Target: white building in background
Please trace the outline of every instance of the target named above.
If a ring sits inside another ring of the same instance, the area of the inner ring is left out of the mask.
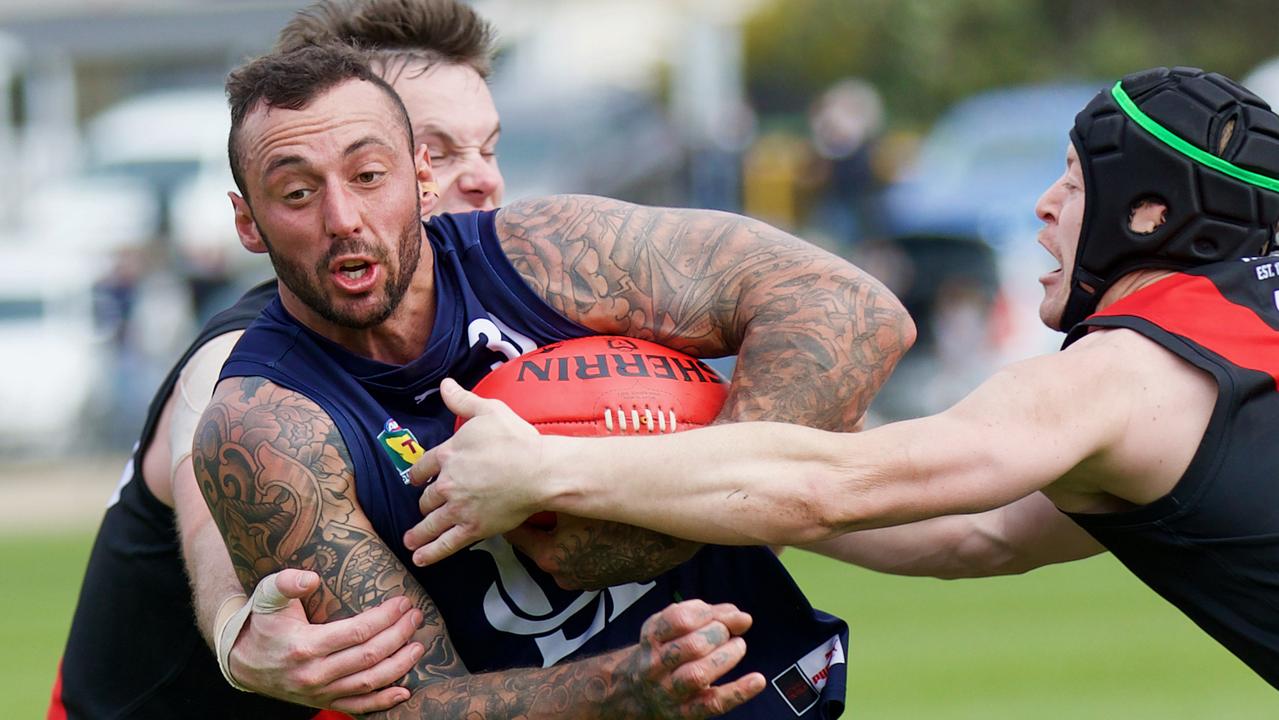
[[[31,195],[51,180],[84,170],[88,161],[81,131],[91,118],[130,95],[191,85],[218,88],[227,69],[271,46],[275,33],[304,2],[229,0],[8,0],[0,6],[0,164],[18,171],[7,175],[0,197],[0,221],[43,222],[44,217],[29,217]],[[661,77],[669,80],[669,108],[659,108],[681,144],[694,147],[718,142],[726,128],[740,127],[742,96],[740,22],[762,0],[487,0],[474,3],[498,28],[506,56],[494,81],[500,109],[506,114],[534,120],[553,112],[583,111],[577,122],[607,121],[610,97],[655,97]],[[563,189],[564,173],[542,168],[528,172],[528,194]],[[518,167],[513,188],[522,189]],[[607,143],[608,137],[592,137],[596,144]]]

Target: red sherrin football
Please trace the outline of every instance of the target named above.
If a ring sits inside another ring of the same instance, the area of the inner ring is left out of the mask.
[[[710,424],[721,409],[728,389],[723,379],[703,361],[648,341],[616,336],[593,336],[550,344],[503,364],[479,382],[473,392],[485,397],[500,399],[544,434],[583,436],[663,433]]]
[[[482,396],[502,400],[543,434],[579,436],[657,434],[706,426],[714,420],[726,399],[727,383],[701,360],[651,342],[619,336],[590,336],[547,345],[501,365],[475,385],[474,392]],[[546,529],[554,526],[554,514],[540,513],[529,520],[530,524]]]

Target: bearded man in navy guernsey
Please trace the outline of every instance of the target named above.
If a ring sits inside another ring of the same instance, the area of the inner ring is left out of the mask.
[[[645,208],[602,198],[565,196],[516,203],[496,211],[419,220],[434,201],[426,149],[415,145],[400,101],[352,50],[314,47],[260,58],[234,72],[227,81],[233,120],[228,152],[240,194],[232,194],[237,230],[247,250],[269,253],[281,282],[280,296],[246,332],[229,359],[195,438],[195,472],[245,588],[284,566],[316,570],[323,585],[305,604],[313,622],[346,617],[397,595],[407,595],[426,617],[416,636],[426,652],[404,681],[413,696],[387,716],[444,718],[563,717],[837,717],[842,710],[847,629],[842,621],[812,609],[768,549],[701,546],[628,526],[585,520],[556,529],[594,541],[591,567],[564,558],[553,577],[498,539],[428,568],[416,567],[402,537],[420,518],[417,489],[405,484],[396,465],[450,437],[455,419],[438,397],[439,381],[450,376],[470,386],[502,362],[546,343],[593,334],[632,335],[704,357],[738,353],[738,367],[721,419],[777,418],[828,428],[852,428],[913,337],[913,326],[894,297],[860,269],[761,223],[723,213]],[[411,457],[387,452],[391,440]]]

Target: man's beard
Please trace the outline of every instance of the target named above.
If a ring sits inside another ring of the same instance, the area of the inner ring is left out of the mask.
[[[396,309],[410,286],[420,260],[421,250],[421,219],[415,216],[402,231],[398,246],[398,271],[394,278],[389,275],[390,265],[386,250],[357,239],[344,238],[334,242],[325,257],[320,260],[310,272],[297,263],[275,252],[269,239],[259,225],[259,231],[279,280],[309,308],[330,323],[347,328],[361,330],[379,325]],[[373,311],[362,315],[343,310],[324,292],[321,278],[327,277],[332,259],[343,254],[361,254],[369,256],[388,273],[383,283],[385,294],[382,304]]]

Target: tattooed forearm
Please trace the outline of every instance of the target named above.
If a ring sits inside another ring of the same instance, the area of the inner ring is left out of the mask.
[[[852,265],[765,224],[742,217],[717,212],[647,208],[595,197],[562,196],[512,204],[498,214],[498,230],[504,249],[526,281],[564,315],[597,331],[643,337],[702,357],[738,353],[738,366],[721,420],[767,419],[845,430],[856,424],[896,363],[914,340],[914,327],[900,304],[883,285]]]
[[[685,613],[677,628],[672,622],[676,612],[688,610],[674,605],[646,621],[639,645],[587,660],[535,671],[512,671],[439,682],[431,695],[417,694],[387,714],[392,718],[557,718],[590,718],[663,720],[681,718],[702,718],[720,714],[752,697],[758,690],[745,692],[739,680],[730,688],[717,688],[718,700],[705,701],[703,688],[735,665],[741,649],[735,652],[729,643],[731,634],[722,623],[703,624],[711,607],[701,604],[700,616]],[[681,680],[679,671],[691,664],[701,664],[704,681]],[[699,648],[713,648],[705,657]]]
[[[597,717],[650,717],[635,713],[606,714],[602,706],[609,700],[616,706],[627,693],[617,693],[612,686],[614,676],[622,676],[624,669],[614,657],[606,656],[587,663],[578,663],[531,672],[515,671],[476,676],[440,683],[431,694],[420,693],[388,712],[388,718],[547,718],[580,716],[578,708],[587,703],[598,709]]]
[[[646,581],[685,562],[695,554],[701,545],[642,528],[604,521],[587,523],[580,532],[561,538],[556,544],[555,556],[558,580],[574,588],[597,589],[624,583]]]
[[[701,544],[674,538],[658,532],[619,523],[561,515],[559,525],[551,532],[522,529],[507,535],[512,544],[531,558],[564,588],[594,590],[629,582],[645,582],[689,560],[700,549]]]
[[[408,596],[424,614],[424,627],[417,635],[428,651],[407,682],[411,686],[436,678],[455,677],[465,672],[444,632],[438,610],[367,523],[354,498],[353,468],[345,447],[331,420],[316,404],[297,394],[253,377],[223,381],[201,422],[192,456],[197,480],[225,541],[238,577],[249,593],[263,576],[285,567],[313,570],[321,576],[321,588],[306,600],[307,617],[319,622],[349,617],[395,596]]]

